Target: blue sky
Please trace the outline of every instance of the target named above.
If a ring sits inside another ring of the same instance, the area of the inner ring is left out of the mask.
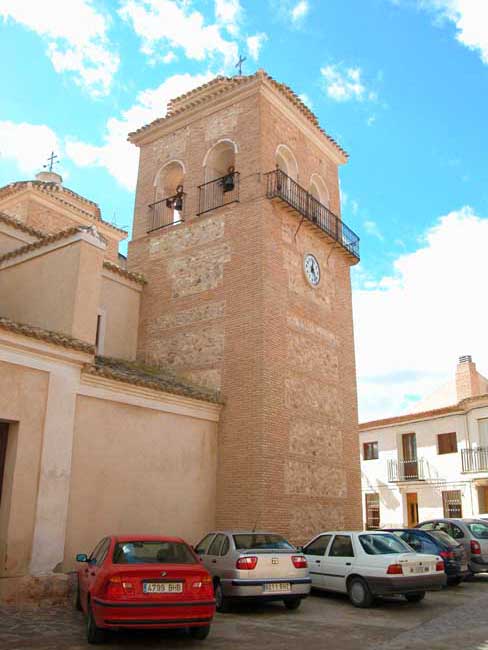
[[[485,326],[487,310],[483,302],[488,217],[488,127],[488,3],[484,0],[245,0],[63,0],[0,0],[0,71],[3,93],[0,105],[0,184],[33,176],[53,147],[59,154],[66,185],[100,204],[105,219],[126,227],[131,223],[137,154],[125,140],[126,132],[164,114],[167,100],[218,74],[232,74],[238,51],[247,56],[243,71],[250,74],[260,67],[292,87],[309,104],[326,130],[350,153],[350,161],[341,171],[344,221],[361,236],[361,263],[353,272],[360,410],[362,419],[416,409],[416,402],[454,372],[457,355],[472,354],[480,369],[488,372]]]

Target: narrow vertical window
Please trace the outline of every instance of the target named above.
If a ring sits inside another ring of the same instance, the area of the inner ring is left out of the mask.
[[[5,470],[8,434],[8,424],[0,421],[0,503],[1,505],[2,497]]]

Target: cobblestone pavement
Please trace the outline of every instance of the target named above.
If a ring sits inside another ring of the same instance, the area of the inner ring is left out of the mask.
[[[193,641],[182,631],[160,632],[162,631],[112,633],[104,647],[108,649],[139,650],[162,648],[173,650],[192,648],[246,650],[261,648],[268,650],[321,650],[325,649],[359,650],[488,650],[488,574],[461,585],[428,595],[422,603],[412,605],[401,599],[389,599],[378,604],[370,610],[362,610],[352,607],[346,598],[339,595],[315,594],[302,604],[298,611],[290,612],[278,603],[259,606],[243,605],[236,607],[231,614],[217,615],[209,638],[203,642]],[[83,616],[67,607],[52,608],[0,609],[0,650],[87,650]]]

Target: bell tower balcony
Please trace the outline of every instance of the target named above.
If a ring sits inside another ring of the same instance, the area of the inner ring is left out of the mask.
[[[283,203],[291,209],[299,213],[302,217],[321,231],[323,235],[337,242],[348,255],[352,257],[354,265],[360,260],[359,249],[359,237],[339,218],[282,170],[277,169],[266,174],[267,182],[266,194],[269,199],[276,199]]]

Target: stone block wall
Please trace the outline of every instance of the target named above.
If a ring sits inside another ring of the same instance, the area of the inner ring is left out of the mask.
[[[360,483],[354,355],[349,267],[351,260],[314,226],[301,225],[299,216],[265,197],[265,173],[275,168],[274,153],[281,142],[292,148],[299,165],[299,183],[307,187],[312,173],[320,173],[328,186],[331,210],[340,213],[337,163],[279,110],[257,92],[232,105],[201,115],[172,132],[142,146],[135,212],[134,238],[129,247],[129,269],[143,273],[149,281],[142,298],[138,357],[146,361],[164,364],[189,380],[220,389],[225,403],[220,425],[217,488],[217,525],[224,527],[263,527],[283,532],[299,543],[325,528],[360,528],[361,524]],[[224,137],[237,143],[236,170],[241,173],[240,202],[197,216],[198,187],[203,181],[203,158],[211,146]],[[185,165],[185,223],[147,234],[148,206],[154,195],[154,178],[162,165],[176,157]],[[303,255],[310,252],[319,259],[323,280],[315,290],[307,283],[303,270]]]

